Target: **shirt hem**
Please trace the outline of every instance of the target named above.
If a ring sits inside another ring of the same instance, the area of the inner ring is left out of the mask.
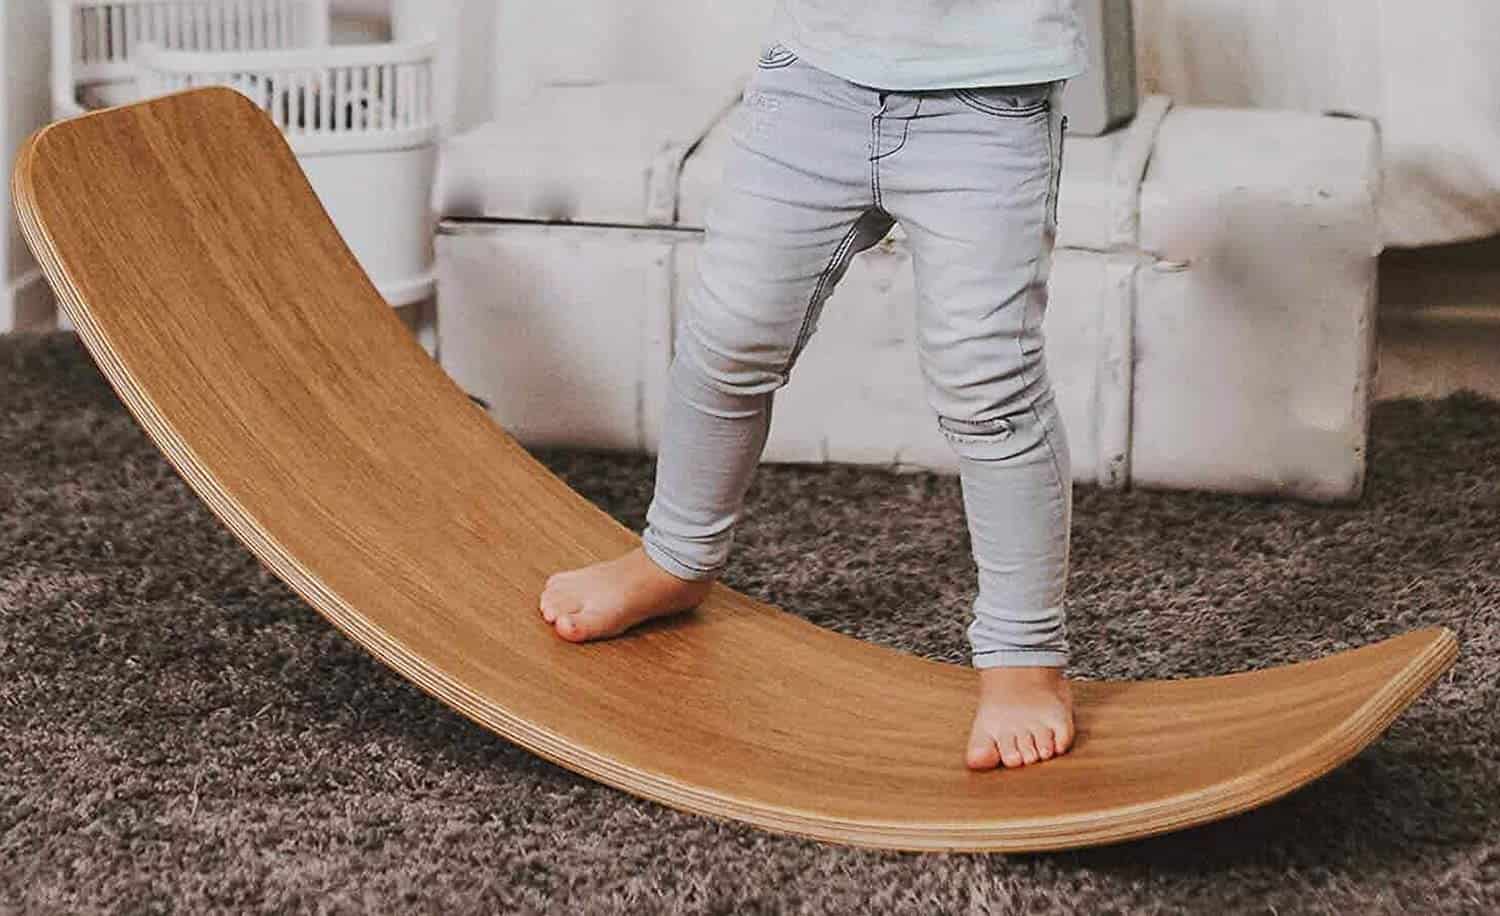
[[[954,75],[934,78],[918,75],[930,67],[919,63],[908,66],[893,65],[889,62],[874,63],[831,52],[826,54],[820,49],[811,49],[790,37],[780,38],[780,43],[810,65],[856,84],[876,89],[895,91],[910,91],[1021,85],[1069,79],[1079,76],[1088,69],[1080,49],[1073,50],[1063,59],[1048,63],[1008,66],[993,56],[942,61],[944,71]]]

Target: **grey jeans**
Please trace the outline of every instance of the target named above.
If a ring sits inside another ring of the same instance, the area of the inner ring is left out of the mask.
[[[774,400],[818,324],[821,308],[855,255],[879,242],[898,220],[910,242],[916,290],[916,345],[926,393],[937,426],[958,457],[963,503],[979,580],[968,637],[974,666],[1063,666],[1068,661],[1064,609],[1072,503],[1070,451],[1045,366],[1042,321],[1046,311],[1064,128],[1058,102],[1062,83],[929,91],[886,91],[850,82],[814,67],[776,43],[764,51],[737,110],[721,185],[710,205],[697,270],[676,329],[653,498],[642,537],[646,555],[669,573],[692,580],[716,577],[726,564],[747,488],[767,439]]]

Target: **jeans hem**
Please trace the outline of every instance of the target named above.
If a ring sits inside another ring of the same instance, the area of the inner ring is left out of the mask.
[[[979,669],[998,667],[1066,667],[1068,660],[1068,654],[1054,650],[998,649],[973,652],[971,662],[974,668]]]
[[[643,538],[642,543],[643,553],[657,565],[678,578],[690,581],[699,581],[716,578],[722,568],[717,568],[706,570],[690,566],[670,555],[662,548],[651,541]]]

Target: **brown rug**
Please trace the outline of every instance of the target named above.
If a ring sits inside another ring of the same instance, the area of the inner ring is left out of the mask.
[[[1380,404],[1373,425],[1371,479],[1362,505],[1336,508],[1197,494],[1077,490],[1069,612],[1075,677],[1146,678],[1211,675],[1318,656],[1432,623],[1453,627],[1463,644],[1457,666],[1364,753],[1315,784],[1257,811],[1193,830],[1116,846],[1045,855],[906,854],[834,847],[677,812],[588,781],[525,752],[451,712],[350,644],[256,562],[189,492],[125,412],[71,335],[0,337],[0,912],[172,911],[714,913],[1500,913],[1500,404],[1471,396]],[[957,478],[853,468],[765,465],[757,473],[727,584],[851,635],[961,664],[973,574]],[[584,494],[638,531],[650,498],[654,460],[648,456],[552,451],[538,456]]]

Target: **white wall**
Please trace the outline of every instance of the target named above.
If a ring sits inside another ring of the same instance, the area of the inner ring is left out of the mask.
[[[1146,90],[1164,92],[1185,103],[1357,113],[1380,121],[1383,144],[1382,230],[1387,245],[1414,246],[1459,241],[1500,232],[1500,1],[1483,0],[1134,0],[1139,66]]]
[[[460,132],[489,120],[505,99],[526,96],[534,86],[563,78],[573,82],[590,79],[666,80],[684,72],[707,84],[728,84],[748,72],[768,26],[773,0],[480,0],[393,0],[393,33],[398,40],[434,34],[451,51],[440,65],[439,104],[450,132]],[[672,48],[672,54],[642,53],[641,48]]]
[[[392,0],[330,0],[330,40],[334,43],[369,43],[389,40]],[[450,0],[428,0],[428,6],[444,6]]]
[[[508,0],[392,0],[392,33],[395,40],[415,40],[428,37],[437,38],[443,50],[436,67],[437,103],[439,119],[445,135],[466,130],[491,119],[493,111],[499,56],[496,52],[499,4]]]
[[[50,39],[48,4],[40,0],[3,0],[0,4],[0,70],[7,78],[0,96],[0,121],[5,158],[3,201],[6,230],[0,250],[0,277],[5,285],[0,293],[0,332],[16,329],[42,329],[52,327],[54,311],[49,289],[18,229],[9,190],[9,172],[17,150],[32,132],[47,122],[50,111],[49,82]]]

